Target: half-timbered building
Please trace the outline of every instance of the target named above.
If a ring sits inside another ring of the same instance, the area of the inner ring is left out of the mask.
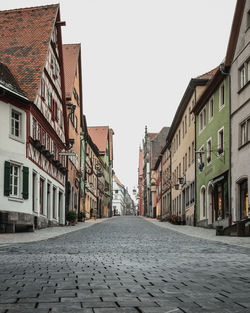
[[[36,7],[11,10],[0,12],[1,35],[0,40],[0,62],[5,70],[2,76],[1,90],[3,90],[0,105],[1,112],[0,119],[1,143],[0,166],[1,183],[0,187],[2,191],[0,195],[2,219],[7,226],[2,226],[2,231],[14,231],[23,224],[28,224],[30,228],[61,224],[65,222],[64,196],[65,190],[65,157],[59,154],[68,147],[64,82],[64,76],[62,54],[61,26],[65,24],[60,19],[60,9],[58,4]],[[22,215],[23,222],[19,221]]]

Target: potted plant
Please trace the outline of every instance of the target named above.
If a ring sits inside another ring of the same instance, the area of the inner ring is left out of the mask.
[[[83,222],[85,221],[85,216],[86,218],[85,212],[80,212],[78,215],[78,221]]]
[[[77,216],[76,212],[74,211],[69,211],[66,216],[66,219],[72,227],[73,226],[76,224]]]

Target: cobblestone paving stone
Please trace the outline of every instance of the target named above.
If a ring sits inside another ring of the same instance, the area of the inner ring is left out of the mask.
[[[202,312],[237,313],[250,312],[250,249],[238,247],[188,236],[171,230],[159,227],[143,219],[135,217],[119,217],[100,224],[44,241],[0,247],[0,313],[79,313],[112,313],[116,312],[131,313],[197,313]]]

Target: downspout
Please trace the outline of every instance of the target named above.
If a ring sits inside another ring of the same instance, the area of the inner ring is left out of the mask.
[[[194,209],[194,213],[193,226],[196,226],[197,220],[197,170],[196,157],[196,153],[195,156],[195,181],[194,185],[195,189],[195,194]],[[196,129],[196,114],[194,117],[194,148],[196,152],[197,150],[197,146]],[[196,86],[194,89],[194,102],[196,105]]]
[[[231,103],[231,77],[229,74],[229,139],[230,137],[229,144],[230,144],[229,149],[229,166],[230,184],[230,193],[229,210],[229,226],[233,225],[232,224],[232,177],[231,173],[232,165],[232,160],[231,156],[232,150],[232,137],[231,120],[231,110],[232,112]]]

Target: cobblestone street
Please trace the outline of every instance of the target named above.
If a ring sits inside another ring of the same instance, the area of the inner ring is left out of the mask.
[[[250,249],[192,237],[167,229],[157,226],[144,219],[135,217],[117,217],[100,223],[88,228],[66,234],[56,238],[37,242],[4,246],[0,247],[0,313],[28,313],[32,312],[47,313],[81,312],[88,313],[138,312],[148,313],[173,312],[179,313],[212,312],[227,313],[250,312]]]

